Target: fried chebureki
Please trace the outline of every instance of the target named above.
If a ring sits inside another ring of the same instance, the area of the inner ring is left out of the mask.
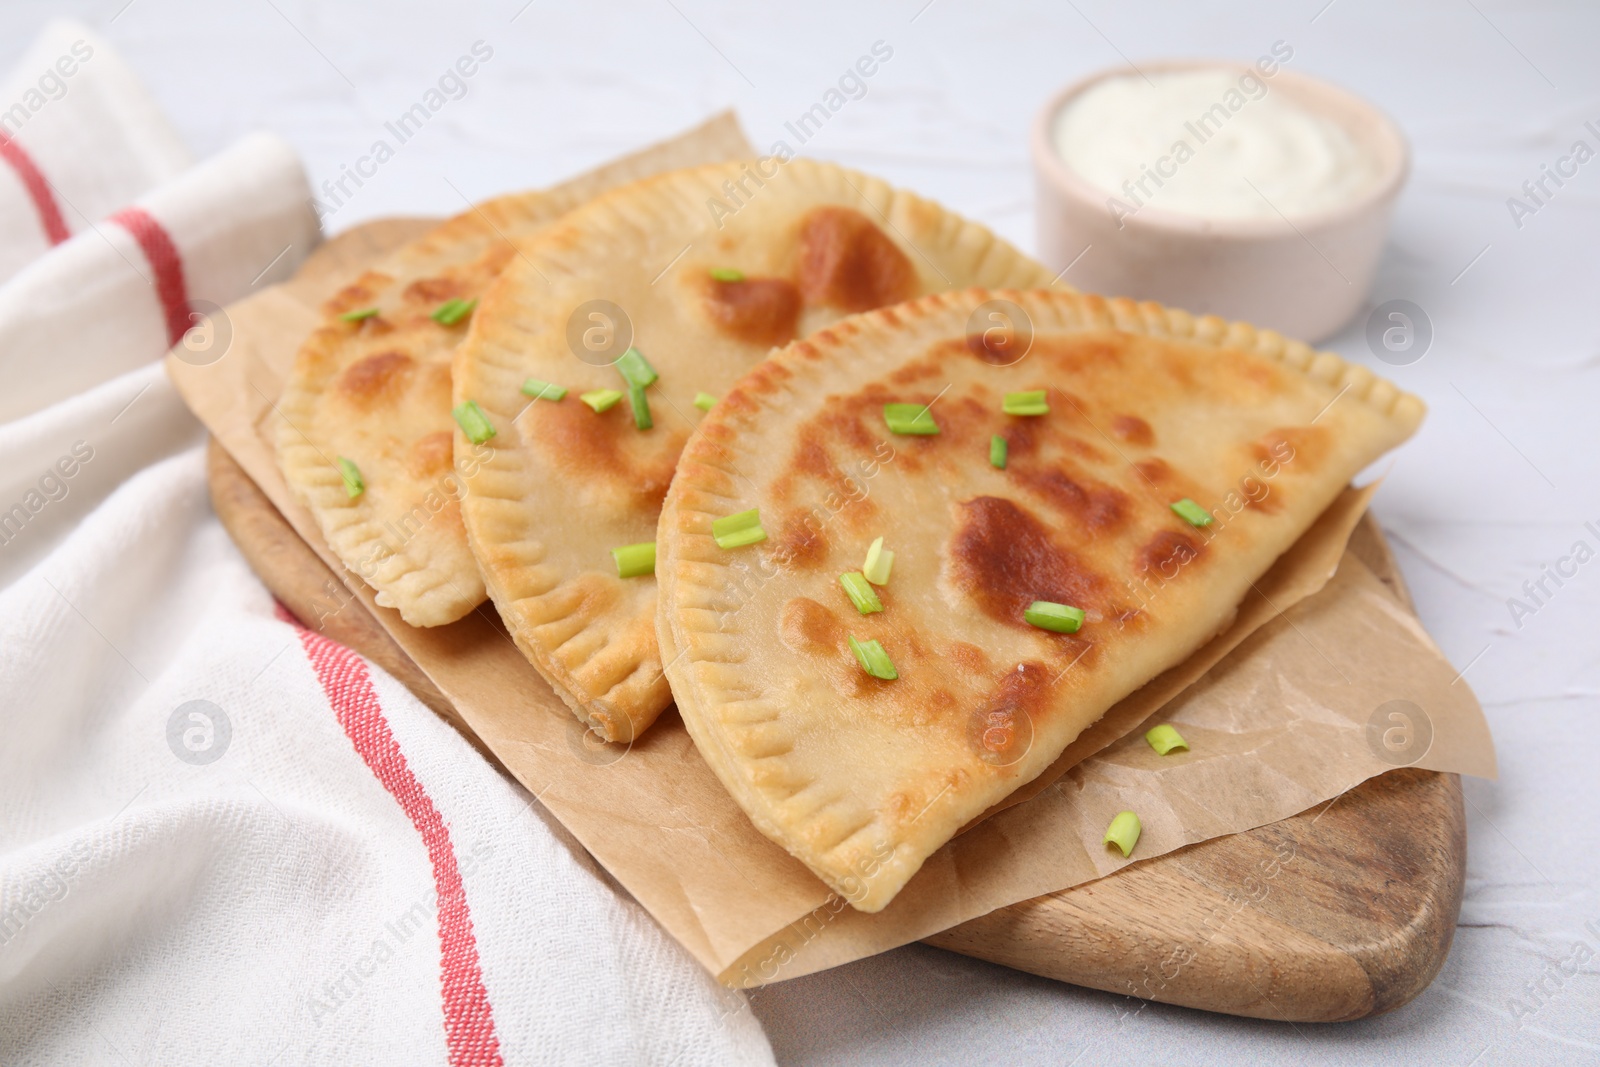
[[[1269,332],[1142,303],[1054,292],[948,292],[846,319],[776,353],[726,394],[685,450],[663,508],[658,542],[659,638],[680,712],[701,753],[756,826],[864,912],[880,911],[933,853],[969,821],[1041,772],[1113,703],[1188,656],[1227,624],[1252,584],[1362,469],[1415,431],[1424,405],[1361,367]],[[1006,301],[1027,337],[999,353],[971,328],[974,311]],[[889,571],[866,562],[876,539],[894,555]],[[754,522],[766,540],[725,536]]]
[[[524,241],[597,192],[666,170],[742,156],[749,150],[732,116],[725,114],[675,139],[611,163],[587,177],[546,190],[508,195],[487,201],[439,225],[342,288],[324,307],[323,320],[302,345],[274,413],[277,454],[287,483],[313,515],[330,546],[346,565],[376,589],[378,604],[396,609],[411,626],[438,626],[460,619],[485,599],[484,586],[461,525],[458,498],[462,478],[480,462],[476,453],[454,462],[450,375],[453,352],[465,336],[479,298]]]
[[[628,741],[647,728],[672,699],[655,639],[656,587],[647,569],[636,576],[612,550],[654,542],[659,508],[682,448],[695,434],[709,402],[777,346],[852,313],[955,287],[1046,285],[1050,274],[987,230],[931,202],[829,163],[769,160],[689,169],[621,188],[575,211],[522,250],[488,292],[454,364],[455,404],[475,406],[485,420],[475,437],[456,433],[458,461],[488,450],[468,479],[462,518],[489,592],[517,645],[582,720],[609,741]]]

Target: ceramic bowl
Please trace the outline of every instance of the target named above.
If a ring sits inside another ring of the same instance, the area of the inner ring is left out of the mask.
[[[1280,67],[1268,78],[1249,64],[1195,61],[1143,64],[1143,72],[1206,69],[1252,72],[1274,92],[1338,124],[1378,163],[1380,176],[1362,196],[1335,208],[1314,213],[1256,219],[1211,219],[1161,209],[1155,197],[1130,214],[1110,203],[1112,194],[1089,183],[1056,151],[1054,129],[1057,115],[1081,93],[1106,78],[1139,73],[1128,67],[1105,70],[1072,84],[1054,96],[1039,112],[1030,136],[1037,187],[1036,225],[1040,257],[1055,270],[1064,270],[1063,281],[1085,292],[1154,300],[1197,313],[1242,320],[1315,343],[1336,333],[1364,306],[1387,235],[1391,209],[1410,171],[1409,147],[1396,125],[1375,107],[1338,86]]]

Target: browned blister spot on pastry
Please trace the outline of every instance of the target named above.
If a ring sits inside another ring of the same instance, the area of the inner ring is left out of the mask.
[[[391,350],[372,354],[350,365],[340,376],[335,387],[338,394],[357,407],[369,409],[381,402],[394,402],[404,391],[416,365],[414,360],[404,352]]]
[[[1015,363],[1026,354],[1024,348],[1029,338],[1015,330],[997,325],[978,333],[967,334],[959,344],[968,353],[976,356],[985,363],[997,366],[1007,366]]]
[[[882,417],[882,407],[890,394],[875,382],[860,396],[843,402],[830,404],[816,419],[813,425],[829,440],[838,441],[857,453],[872,454],[889,433]]]
[[[823,521],[818,512],[804,510],[793,510],[784,517],[775,548],[788,565],[807,568],[817,565],[826,557],[828,547]]]
[[[975,675],[987,672],[991,666],[987,652],[979,646],[971,643],[957,640],[951,642],[946,651],[945,658],[961,672]]]
[[[548,626],[552,629],[559,629],[572,615],[601,613],[615,606],[626,594],[627,586],[612,575],[595,572],[583,572],[554,588],[547,595],[550,601],[550,618],[557,620]],[[494,562],[504,567],[519,558],[514,550],[508,555],[497,555]]]
[[[447,361],[436,361],[422,364],[418,369],[416,386],[420,400],[431,410],[444,411],[450,408],[452,381],[451,364]]]
[[[797,431],[798,441],[785,468],[771,483],[771,497],[780,504],[788,503],[800,495],[800,485],[805,482],[820,484],[825,491],[818,503],[826,515],[846,510],[876,512],[862,483],[876,471],[874,457],[883,444],[866,431],[858,418],[843,412],[832,412]],[[849,453],[841,461],[827,444],[829,440],[841,442]],[[849,518],[852,526],[860,517],[853,513]]]
[[[1091,531],[1102,533],[1114,530],[1124,524],[1128,510],[1128,496],[1120,490],[1096,483],[1084,484],[1058,467],[1045,466],[1041,468],[1019,468],[1014,476],[1025,488],[1036,494],[1056,510],[1079,521]]]
[[[1113,331],[1098,333],[1053,334],[1036,336],[1028,359],[1049,363],[1052,367],[1069,372],[1099,372],[1122,369],[1133,345],[1133,339],[1128,335]]]
[[[1000,435],[1007,441],[1008,462],[1025,459],[1033,456],[1038,452],[1042,437],[1042,421],[1030,418],[1012,419]]]
[[[642,512],[654,516],[659,514],[676,468],[676,462],[681,446],[680,441],[680,448],[674,448],[667,457],[651,457],[647,462],[641,463],[636,460],[632,468],[636,474],[630,488],[630,496],[635,507]]]
[[[1109,457],[1105,451],[1094,442],[1079,436],[1064,434],[1060,434],[1056,436],[1064,451],[1083,460],[1101,464],[1108,462]]]
[[[1204,551],[1204,547],[1190,535],[1172,530],[1161,530],[1156,533],[1138,550],[1136,564],[1140,571],[1152,571],[1166,579],[1174,578],[1184,566],[1199,558]]]
[[[1135,472],[1145,481],[1159,487],[1173,478],[1172,468],[1162,459],[1158,457],[1151,457],[1134,463]]]
[[[323,308],[326,314],[334,316],[368,308],[374,305],[378,294],[394,280],[387,275],[376,272],[369,272],[344,287],[324,303]]]
[[[906,254],[864,214],[846,207],[829,206],[812,209],[801,224],[799,278],[800,288],[808,303],[836,307],[849,312],[861,312],[906,300],[917,293],[916,271]]]
[[[1111,419],[1111,431],[1114,436],[1127,443],[1147,447],[1154,443],[1154,433],[1148,422],[1136,416],[1124,414],[1120,414]]]
[[[833,468],[834,464],[829,450],[821,434],[808,426],[799,433],[799,441],[794,451],[790,464],[790,469],[813,478],[825,478]]]
[[[440,303],[452,299],[458,299],[468,295],[469,285],[466,279],[448,276],[438,276],[416,280],[405,288],[403,295],[407,302]]]
[[[759,345],[772,346],[782,345],[793,339],[801,307],[800,292],[791,281],[777,278],[746,278],[739,281],[708,280],[704,303],[708,316],[721,330],[740,340]]]
[[[1135,633],[1145,632],[1149,627],[1149,616],[1145,611],[1129,606],[1124,606],[1113,612],[1108,616],[1109,620],[1121,630],[1126,630]]]
[[[450,469],[452,463],[453,445],[453,435],[451,431],[441,431],[421,437],[411,447],[408,462],[408,469],[412,476],[420,480],[430,479],[441,475]]]
[[[847,645],[843,626],[830,609],[814,600],[804,597],[796,597],[786,602],[780,611],[780,631],[784,645],[795,651],[836,653]]]
[[[881,385],[873,383],[857,396],[833,400],[818,414],[796,430],[797,442],[785,467],[773,480],[771,494],[780,503],[788,502],[797,495],[799,485],[806,480],[819,482],[834,491],[850,497],[860,497],[861,489],[852,486],[852,476],[859,482],[882,448],[888,431],[876,432],[870,427],[873,419],[881,427],[881,398],[888,395]],[[743,387],[731,395],[737,398]]]
[[[552,464],[581,477],[594,475],[614,485],[622,473],[632,505],[646,514],[658,514],[687,436],[682,430],[659,425],[647,435],[639,433],[621,404],[599,415],[586,406],[569,402],[530,404],[526,416],[531,420],[524,434],[537,447],[546,450]]]
[[[911,360],[897,368],[887,379],[896,386],[912,385],[942,376],[944,372],[939,362],[932,359]]]
[[[1025,755],[1033,743],[1035,730],[1041,718],[1049,712],[1053,681],[1060,676],[1060,670],[1027,660],[1001,675],[996,686],[971,714],[967,723],[968,742],[982,761],[1003,767],[1013,765]]]
[[[884,817],[887,822],[903,825],[913,824],[946,794],[958,795],[968,788],[968,783],[972,776],[963,768],[955,767],[940,773],[925,775],[919,787],[891,792],[884,800]]]
[[[511,260],[519,254],[518,249],[508,241],[500,241],[490,248],[471,269],[471,273],[485,283],[498,275]]]
[[[1054,542],[1042,521],[1009,499],[982,495],[958,505],[957,525],[949,550],[952,583],[993,619],[1030,630],[1022,615],[1032,601],[1043,600],[1087,608],[1098,607],[1106,598],[1109,583],[1074,553]]]
[[[1226,491],[1214,510],[1219,518],[1225,518],[1246,509],[1253,509],[1266,514],[1278,514],[1282,509],[1282,497],[1285,487],[1285,482],[1275,477],[1282,467],[1263,464],[1261,469],[1246,474]]]
[[[1329,445],[1328,435],[1322,427],[1313,426],[1275,427],[1259,437],[1251,446],[1252,453],[1261,463],[1275,462],[1281,466],[1306,474],[1314,473],[1326,457]]]

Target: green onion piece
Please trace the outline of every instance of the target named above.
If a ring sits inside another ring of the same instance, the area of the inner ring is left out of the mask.
[[[1076,633],[1085,619],[1085,612],[1079,608],[1052,602],[1034,601],[1024,612],[1024,620],[1033,626],[1059,633]]]
[[[767,534],[760,524],[759,509],[757,508],[716,519],[712,524],[712,533],[718,547],[725,549],[739,548],[766,540]]]
[[[1003,410],[1005,414],[1020,416],[1040,416],[1049,413],[1045,390],[1005,393],[1003,400]]]
[[[1008,452],[1008,442],[1002,435],[992,435],[990,445],[989,459],[992,466],[1002,470],[1006,468]]]
[[[702,391],[696,394],[693,403],[695,407],[703,411],[707,412],[717,403],[717,397]]]
[[[1191,499],[1185,498],[1170,505],[1171,510],[1193,526],[1202,527],[1210,525],[1214,520],[1211,514]]]
[[[653,421],[648,402],[645,387],[637,384],[631,384],[629,388],[629,396],[636,428],[640,430],[650,430],[653,426]]]
[[[525,395],[538,399],[557,401],[563,400],[569,391],[565,388],[537,378],[529,378],[521,385],[521,392]]]
[[[365,490],[364,481],[355,463],[342,456],[336,458],[336,463],[341,474],[348,498],[353,499],[360,496]]]
[[[597,414],[605,412],[615,405],[622,399],[623,395],[620,391],[609,389],[599,389],[581,394],[579,398],[583,403],[591,407]]]
[[[349,322],[359,322],[379,315],[381,310],[377,307],[370,307],[362,309],[354,310],[345,313],[339,316],[342,321]]]
[[[884,680],[895,680],[898,676],[897,671],[879,641],[875,639],[864,642],[859,641],[852,635],[848,637],[849,646],[863,670],[870,676]]]
[[[939,433],[940,429],[933,420],[928,405],[909,403],[890,403],[884,405],[884,417],[890,431],[895,434],[904,435],[934,435]]]
[[[452,412],[453,417],[469,440],[475,444],[483,443],[496,435],[497,431],[477,403],[471,399],[454,408]]]
[[[1175,749],[1181,748],[1187,751],[1189,747],[1184,739],[1171,724],[1161,724],[1152,728],[1145,733],[1145,739],[1158,754],[1163,756]]]
[[[645,388],[653,384],[659,379],[659,375],[638,350],[631,347],[616,360],[615,366],[626,382],[631,386]]]
[[[1130,811],[1124,811],[1117,814],[1111,822],[1103,839],[1103,843],[1114,844],[1121,852],[1124,858],[1128,857],[1138,841],[1141,831],[1141,824],[1137,815]]]
[[[439,324],[447,326],[455,325],[470,315],[478,303],[477,297],[471,300],[451,299],[442,304],[432,313],[431,318]]]
[[[721,282],[740,282],[744,280],[745,276],[742,271],[734,268],[712,268],[709,272],[711,279]]]
[[[860,614],[868,614],[883,611],[883,606],[873,587],[860,572],[850,572],[839,575],[839,580],[847,595]]]
[[[656,559],[656,541],[616,547],[611,550],[620,578],[629,578],[654,574]]]
[[[878,586],[886,585],[889,580],[895,556],[894,552],[883,547],[883,537],[878,537],[873,541],[867,553],[862,572],[864,577],[870,582]]]

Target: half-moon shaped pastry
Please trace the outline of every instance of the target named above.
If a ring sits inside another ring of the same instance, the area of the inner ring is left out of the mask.
[[[1050,291],[996,293],[972,290],[935,295],[847,319],[784,348],[729,390],[685,450],[665,502],[658,541],[659,635],[680,712],[701,753],[755,825],[863,911],[880,911],[933,853],[969,821],[1037,775],[1116,701],[1187,657],[1227,624],[1252,584],[1360,471],[1413,433],[1424,405],[1364,369],[1269,332],[1142,303]],[[1006,301],[1032,344],[997,354],[972,327],[975,311]],[[766,540],[727,536],[729,526],[749,530],[753,509]]]
[[[683,446],[697,436],[706,405],[777,346],[851,313],[954,287],[1045,285],[1050,274],[984,228],[919,197],[845,168],[809,161],[772,159],[689,169],[636,183],[582,206],[523,249],[488,292],[455,364],[455,404],[477,406],[488,452],[468,478],[462,518],[490,594],[516,643],[580,718],[610,741],[637,737],[672,700],[655,635],[656,587],[652,576],[614,558],[612,550],[654,542],[659,509]],[[477,455],[476,442],[457,432],[457,460]]]

